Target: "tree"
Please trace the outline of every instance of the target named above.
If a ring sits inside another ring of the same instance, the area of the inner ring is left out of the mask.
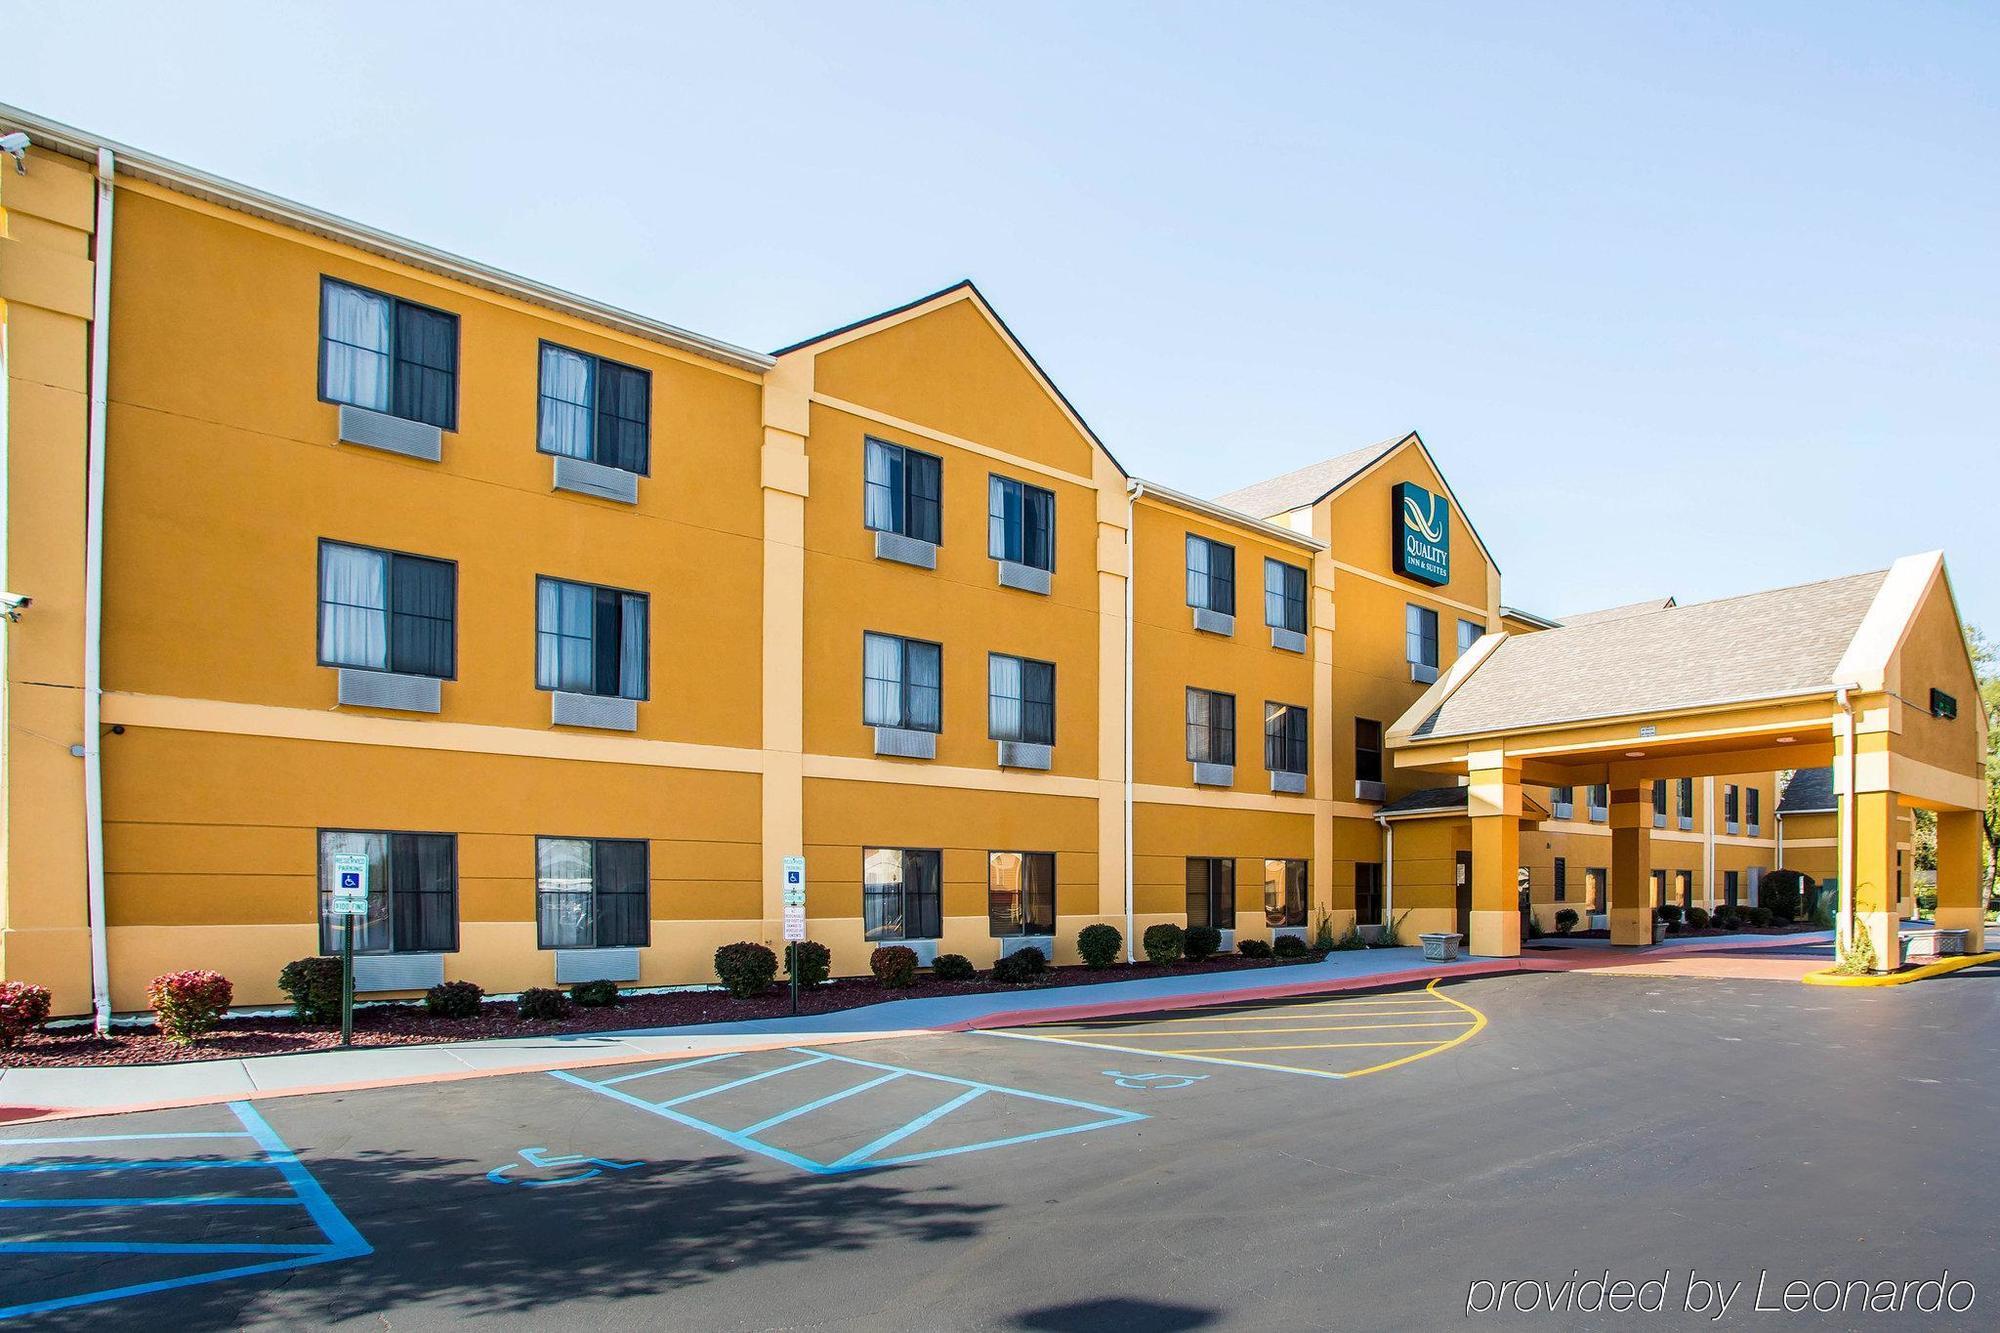
[[[1987,787],[1984,825],[1987,847],[1985,874],[1988,898],[1992,897],[1996,870],[2000,868],[2000,650],[1975,627],[1967,624],[1965,631],[1967,648],[1971,658],[1988,727],[1987,753],[1985,757],[1985,775]]]

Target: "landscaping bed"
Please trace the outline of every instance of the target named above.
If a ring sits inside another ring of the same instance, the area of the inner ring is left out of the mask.
[[[514,1001],[485,1000],[471,1018],[444,1018],[428,1012],[421,1003],[371,1004],[355,1009],[353,1038],[356,1047],[380,1047],[509,1037],[566,1035],[783,1017],[789,1013],[789,992],[782,980],[765,994],[738,998],[721,989],[623,995],[617,1004],[604,1007],[570,1006],[564,1018],[542,1021],[519,1019]],[[24,1034],[13,1048],[0,1049],[0,1068],[107,1066],[189,1062],[327,1050],[339,1047],[339,1029],[280,1017],[227,1017],[188,1046],[177,1045],[150,1026],[122,1026],[101,1039],[86,1028],[59,1028]],[[995,993],[1249,969],[1282,969],[1294,962],[1317,961],[1318,955],[1286,961],[1229,954],[1164,966],[1143,962],[1092,969],[1081,966],[1052,967],[1024,985],[997,982],[982,974],[968,981],[943,981],[921,972],[910,986],[889,988],[869,977],[829,981],[799,992],[800,1014],[828,1013],[899,999]]]
[[[1665,942],[1670,943],[1691,939],[1736,935],[1776,936],[1820,932],[1828,928],[1809,922],[1759,927],[1743,924],[1724,929],[1716,928],[1690,929],[1683,927],[1670,931]],[[1548,932],[1544,938],[1608,940],[1611,933],[1606,929],[1576,930],[1566,933]]]

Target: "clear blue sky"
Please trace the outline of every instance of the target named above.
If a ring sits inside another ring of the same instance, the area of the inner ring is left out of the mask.
[[[2000,632],[2000,544],[1992,535],[2000,418],[2000,8],[1978,4],[1135,6],[1090,4],[657,6],[210,5],[9,4],[0,33],[0,97],[215,172],[744,345],[768,349],[972,276],[1128,467],[1170,485],[1207,495],[1414,427],[1434,449],[1505,570],[1508,601],[1553,614],[1672,592],[1686,601],[1881,566],[1900,553],[1945,547],[1965,615]]]

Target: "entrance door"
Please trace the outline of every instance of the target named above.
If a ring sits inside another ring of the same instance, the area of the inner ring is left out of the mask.
[[[1457,928],[1465,944],[1469,945],[1472,902],[1472,855],[1470,851],[1461,851],[1456,854],[1456,906]]]

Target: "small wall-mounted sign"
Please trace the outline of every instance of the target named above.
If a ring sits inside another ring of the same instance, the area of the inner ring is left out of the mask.
[[[1639,727],[1638,732],[1639,738],[1643,739],[1652,738],[1657,735],[1657,726],[1653,724],[1646,724]]]
[[[1450,505],[1445,498],[1411,482],[1401,482],[1392,488],[1394,541],[1393,568],[1401,575],[1432,586],[1442,586],[1450,581]]]
[[[1933,717],[1948,720],[1955,720],[1958,713],[1957,701],[1954,696],[1933,687],[1930,691],[1930,712]]]

